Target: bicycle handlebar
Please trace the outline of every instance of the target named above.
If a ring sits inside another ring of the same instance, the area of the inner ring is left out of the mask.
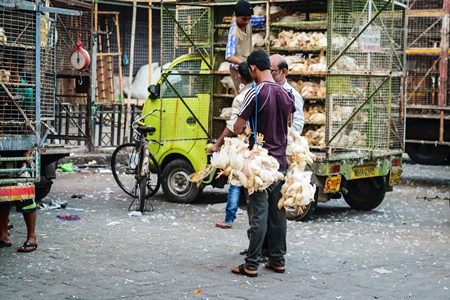
[[[163,145],[159,142],[155,140],[151,140],[147,139],[145,134],[143,134],[137,130],[135,125],[138,124],[138,126],[148,127],[152,127],[150,126],[146,126],[144,122],[142,122],[146,117],[152,114],[156,111],[161,111],[160,107],[155,109],[151,110],[151,111],[132,122],[132,126],[131,124],[133,130],[136,134],[149,142],[157,143],[158,144],[162,146]]]
[[[134,130],[135,130],[134,128],[135,124],[146,118],[148,116],[152,114],[156,111],[160,111],[160,108],[155,108],[157,109],[154,109],[149,112],[143,116],[142,116],[136,120],[134,121],[133,121],[132,125],[131,125]],[[145,122],[144,125],[142,126],[145,126]]]

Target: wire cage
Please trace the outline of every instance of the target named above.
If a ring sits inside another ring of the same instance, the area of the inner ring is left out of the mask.
[[[327,59],[330,73],[355,72],[359,73],[394,72],[402,72],[404,61],[404,31],[406,18],[404,5],[398,5],[399,1],[368,0],[370,1],[335,1],[329,7],[329,24],[328,37],[330,48],[327,52]]]
[[[161,107],[165,112],[165,118],[173,121],[173,131],[161,130],[161,141],[183,140],[190,141],[198,139],[205,139],[209,137],[211,95],[213,87],[213,80],[211,73],[213,66],[213,47],[212,8],[206,6],[188,5],[169,3],[163,3],[161,7],[161,52],[160,56],[161,64]]]
[[[401,77],[404,73],[405,10],[405,6],[400,1],[388,1],[371,0],[367,1],[334,1],[329,7],[329,15],[327,63],[329,72],[326,82],[327,88],[327,99],[326,103],[327,121],[325,131],[325,139],[327,146],[334,148],[337,152],[358,150],[379,151],[399,150],[403,148],[404,131],[401,118],[401,113],[403,98]]]
[[[442,9],[444,0],[426,0],[412,1],[410,0],[408,4],[409,4],[409,9],[412,10],[433,10]]]
[[[416,14],[410,10],[408,18],[408,23],[407,48],[432,48],[439,49],[441,37],[442,21],[442,14],[428,14],[419,13]]]
[[[211,51],[213,43],[212,14],[212,9],[209,7],[198,6],[176,5],[170,3],[166,3],[161,6],[161,18],[162,22],[161,31],[161,66],[171,62],[181,55],[198,53],[211,59],[212,55]],[[190,68],[187,64],[184,66]]]
[[[54,118],[55,70],[55,43],[56,39],[55,28],[55,18],[49,14],[35,11],[29,2],[20,2],[19,8],[8,6],[0,6],[0,49],[2,80],[0,95],[2,104],[1,108],[0,131],[3,139],[7,135],[40,135],[40,121],[50,120]]]
[[[430,110],[423,111],[419,109],[424,106],[438,106],[439,100],[441,70],[440,65],[442,52],[441,45],[446,31],[443,27],[444,22],[443,1],[427,1],[427,3],[415,2],[410,3],[408,15],[407,44],[407,84],[406,88],[407,92],[407,107],[412,109],[420,108],[413,113],[420,115],[436,115],[436,111]],[[447,96],[447,103],[443,103],[444,106],[449,105],[449,101]]]

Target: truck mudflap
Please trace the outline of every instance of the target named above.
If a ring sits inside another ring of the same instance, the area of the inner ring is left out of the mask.
[[[1,186],[0,189],[0,202],[19,201],[35,198],[35,187],[34,183],[28,183],[24,184],[19,184],[11,186]]]

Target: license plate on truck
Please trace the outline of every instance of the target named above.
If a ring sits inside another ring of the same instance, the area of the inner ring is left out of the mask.
[[[399,184],[401,173],[402,175],[402,170],[400,169],[396,169],[398,170],[392,170],[390,171],[389,180],[389,185],[391,186]]]
[[[324,193],[334,193],[339,192],[340,188],[341,179],[341,175],[334,175],[336,176],[331,176],[326,179],[324,189]]]
[[[374,165],[369,165],[367,166],[361,166],[353,167],[353,168],[351,172],[351,179],[358,179],[363,178],[376,177],[380,176],[380,174],[377,167]]]

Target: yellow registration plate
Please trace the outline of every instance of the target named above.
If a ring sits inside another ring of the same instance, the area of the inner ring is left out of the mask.
[[[396,170],[392,170],[390,171],[389,180],[389,184],[390,186],[394,185],[399,184],[401,173],[402,175],[402,170],[400,169]]]
[[[335,193],[339,191],[340,190],[341,176],[342,175],[337,175],[329,177],[325,180],[324,193]]]
[[[351,175],[351,179],[357,179],[362,178],[375,177],[380,176],[378,169],[373,165],[369,165],[371,166],[362,166],[354,167],[352,170]]]

